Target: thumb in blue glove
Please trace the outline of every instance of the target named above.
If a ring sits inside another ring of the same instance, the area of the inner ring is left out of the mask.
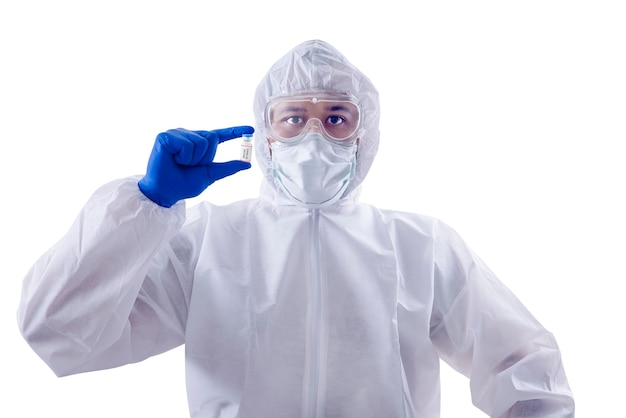
[[[148,163],[146,174],[139,182],[138,186],[144,195],[157,204],[164,207],[170,207],[180,200],[197,196],[215,181],[231,175],[241,170],[251,168],[251,163],[237,160],[222,162],[213,162],[218,144],[227,140],[240,137],[244,134],[251,134],[255,130],[250,126],[240,126],[210,131],[193,131],[180,128],[166,131],[157,135]]]

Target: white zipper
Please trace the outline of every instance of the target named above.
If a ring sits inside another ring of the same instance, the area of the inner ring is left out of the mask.
[[[311,241],[310,250],[311,278],[309,285],[310,299],[307,314],[307,339],[303,393],[303,399],[302,418],[323,418],[326,392],[326,374],[328,339],[327,316],[327,278],[320,266],[319,214],[319,209],[312,209],[309,213],[309,228]]]

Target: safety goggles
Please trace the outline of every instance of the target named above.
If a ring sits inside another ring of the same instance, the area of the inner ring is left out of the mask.
[[[357,100],[349,96],[336,94],[322,93],[316,93],[294,96],[285,96],[275,98],[268,103],[265,114],[265,122],[267,130],[271,138],[277,141],[287,143],[296,143],[304,138],[307,133],[317,131],[329,141],[345,145],[353,145],[359,135],[361,128],[361,109]]]

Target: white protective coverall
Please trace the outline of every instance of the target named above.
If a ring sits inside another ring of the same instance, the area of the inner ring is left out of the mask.
[[[555,340],[447,225],[430,217],[377,208],[357,202],[360,186],[374,158],[378,144],[379,101],[375,87],[335,49],[322,41],[304,42],[278,61],[259,85],[254,102],[256,161],[265,174],[259,197],[222,206],[202,203],[186,210],[184,200],[167,209],[148,200],[137,187],[138,176],[107,183],[95,192],[65,236],[35,263],[25,279],[18,320],[23,336],[58,376],[114,367],[146,359],[185,343],[186,349],[186,380],[191,417],[288,418],[336,417],[341,418],[432,418],[440,416],[440,358],[471,379],[472,402],[492,417],[574,417],[574,404]],[[293,204],[274,184],[262,110],[271,96],[317,90],[346,92],[360,99],[365,126],[358,148],[356,174],[341,200],[327,208],[309,209]]]

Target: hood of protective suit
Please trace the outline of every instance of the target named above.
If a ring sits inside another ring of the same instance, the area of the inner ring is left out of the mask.
[[[371,81],[330,44],[320,40],[311,40],[298,45],[274,64],[259,84],[256,91],[253,108],[255,116],[255,150],[257,162],[263,172],[265,180],[276,194],[281,194],[280,188],[276,184],[273,176],[271,158],[264,118],[266,105],[273,98],[279,96],[288,96],[306,92],[332,92],[352,95],[360,101],[362,115],[363,133],[359,138],[355,174],[343,195],[342,200],[350,198],[356,199],[362,182],[370,168],[378,148],[379,140],[379,120],[380,110],[378,93]]]

